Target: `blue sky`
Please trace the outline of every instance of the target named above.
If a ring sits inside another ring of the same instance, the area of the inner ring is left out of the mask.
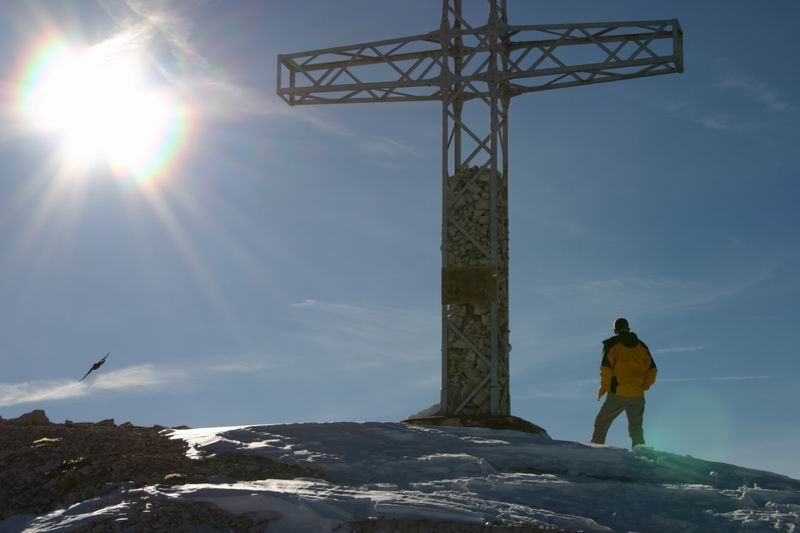
[[[0,8],[3,129],[0,138],[0,415],[7,418],[40,407],[54,420],[130,419],[133,423],[204,426],[295,421],[396,420],[437,402],[439,391],[440,108],[436,103],[288,108],[274,95],[276,54],[430,31],[438,26],[441,3],[433,0],[369,1],[102,2],[4,2]],[[625,316],[655,354],[660,378],[647,397],[646,438],[658,448],[800,476],[799,354],[793,336],[800,322],[798,209],[800,159],[796,148],[800,73],[790,65],[800,46],[792,37],[800,6],[788,0],[772,1],[768,8],[748,2],[547,2],[508,0],[512,24],[678,18],[685,30],[686,74],[525,95],[512,102],[510,146],[512,413],[544,426],[554,438],[587,441],[591,433],[601,345],[615,316]],[[34,43],[55,28],[70,42],[95,44],[134,28],[143,28],[155,84],[180,94],[192,112],[180,156],[152,188],[132,186],[98,164],[67,180],[52,170],[58,139],[29,129],[5,95],[16,90],[14,74]],[[79,387],[73,384],[95,359],[111,350],[107,365]],[[608,443],[627,446],[625,422],[618,419]],[[465,0],[472,14],[485,10],[482,0]]]

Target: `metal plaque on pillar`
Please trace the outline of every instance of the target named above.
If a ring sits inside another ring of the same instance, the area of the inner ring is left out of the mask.
[[[497,301],[496,275],[493,268],[486,266],[470,266],[468,267],[447,267],[442,270],[442,299],[444,304],[489,304]]]

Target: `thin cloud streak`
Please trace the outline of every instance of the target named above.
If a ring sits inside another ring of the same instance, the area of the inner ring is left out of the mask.
[[[610,306],[624,311],[628,316],[648,316],[668,314],[703,305],[716,303],[754,287],[769,278],[773,269],[770,264],[768,267],[735,281],[722,284],[712,284],[658,277],[624,277],[557,285],[541,285],[533,288],[534,293],[548,298],[552,303],[549,309],[549,315],[560,312],[567,316],[574,317],[576,312],[593,319],[608,316]]]
[[[527,385],[524,393],[514,395],[516,399],[577,399],[590,397],[596,389],[599,384],[599,378],[586,378],[556,382]]]
[[[116,370],[98,375],[96,379],[90,386],[102,390],[118,390],[160,387],[173,384],[178,380],[185,378],[185,372],[176,369],[159,367],[152,364],[145,364]]]
[[[748,76],[734,75],[723,80],[718,86],[725,90],[735,90],[747,96],[767,112],[784,114],[797,112],[797,108],[764,82]],[[719,131],[740,129],[754,126],[758,123],[744,121],[739,117],[723,114],[704,115],[691,114],[686,117],[708,128]]]
[[[579,399],[588,397],[593,395],[600,383],[599,377],[595,378],[587,378],[526,385],[525,391],[514,396],[518,399]],[[675,378],[657,378],[656,386],[660,383],[706,382],[718,382],[764,380],[773,379],[773,376],[722,376]]]
[[[717,106],[714,112],[715,102],[701,100],[702,94],[690,101],[673,97],[658,96],[654,97],[637,91],[630,91],[625,96],[654,107],[667,116],[719,132],[742,131],[765,125],[770,122],[763,117],[759,120],[743,118],[741,105],[735,115],[727,110],[723,111]],[[708,84],[718,89],[740,91],[765,110],[777,114],[796,113],[799,109],[766,84],[751,77],[743,76],[729,76],[720,81]],[[706,98],[720,99],[720,94],[709,94]]]
[[[704,382],[711,381],[736,381],[759,380],[764,380],[773,379],[773,376],[767,376],[761,375],[759,376],[729,376],[709,377],[687,378],[660,378],[656,381],[663,382],[693,382],[700,381]]]
[[[781,97],[778,93],[771,88],[765,83],[751,77],[743,76],[739,76],[726,79],[719,85],[723,88],[728,89],[736,89],[741,91],[748,95],[763,106],[769,111],[778,112],[795,111],[794,106]]]
[[[716,130],[720,131],[730,129],[732,126],[730,121],[727,117],[719,116],[706,116],[698,119],[697,118],[698,122],[707,128]]]
[[[209,373],[244,374],[265,370],[273,366],[265,362],[253,361],[232,361],[228,362],[215,364],[210,364],[204,367]]]
[[[98,376],[94,381],[78,382],[74,380],[44,380],[7,384],[0,384],[0,407],[10,406],[25,403],[44,401],[54,401],[86,396],[98,391],[141,389],[159,387],[173,383],[179,373],[158,368],[154,365],[139,365],[108,372]]]
[[[300,120],[318,129],[320,132],[348,140],[365,153],[372,155],[380,155],[392,159],[415,157],[419,156],[417,150],[413,147],[385,136],[374,137],[366,137],[352,130],[339,121],[331,118],[322,112],[308,109],[298,110],[293,110],[287,107],[281,107],[278,113]]]
[[[526,298],[536,299],[541,304],[524,316],[512,315],[511,342],[517,354],[522,353],[531,355],[518,363],[517,369],[524,372],[531,367],[553,359],[582,358],[589,354],[601,354],[601,339],[611,336],[610,319],[616,316],[624,316],[632,320],[632,328],[646,340],[651,338],[647,331],[636,331],[640,324],[676,315],[688,310],[705,306],[718,306],[727,300],[756,288],[771,278],[781,262],[769,259],[756,270],[744,273],[727,281],[712,280],[708,282],[657,277],[624,276],[607,279],[598,279],[571,283],[543,284],[526,287]],[[650,349],[655,350],[661,347],[653,343]],[[525,331],[524,335],[515,332]]]
[[[655,354],[681,353],[699,351],[705,349],[705,347],[701,345],[694,345],[692,346],[681,346],[669,347],[657,349],[652,352]]]
[[[57,381],[38,381],[19,383],[6,383],[0,384],[0,407],[4,407],[33,402],[59,400],[85,396],[89,388],[89,384],[61,380]]]
[[[247,374],[268,368],[268,363],[249,360],[231,360],[224,363],[188,364],[184,366],[168,366],[153,364],[136,365],[102,373],[84,382],[63,379],[57,380],[37,380],[19,383],[0,383],[0,407],[5,407],[28,403],[65,400],[74,398],[87,397],[103,392],[112,391],[139,392],[163,390],[176,390],[189,383],[219,374],[242,373]]]
[[[307,331],[305,337],[318,346],[322,353],[326,353],[349,366],[358,368],[380,366],[390,360],[394,365],[398,361],[413,362],[418,365],[429,363],[431,359],[431,347],[437,345],[439,323],[436,316],[383,306],[327,302],[309,299],[289,306],[297,320]]]

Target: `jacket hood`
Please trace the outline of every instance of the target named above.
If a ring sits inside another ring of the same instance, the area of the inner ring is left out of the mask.
[[[618,334],[603,341],[603,344],[608,346],[613,344],[620,343],[627,347],[632,348],[638,345],[640,341],[635,333],[629,331],[625,331]]]

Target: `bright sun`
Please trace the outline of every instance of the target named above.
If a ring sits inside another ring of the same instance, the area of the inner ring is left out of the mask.
[[[52,42],[38,52],[38,57],[31,63],[22,88],[22,110],[27,121],[37,129],[57,136],[64,161],[72,170],[84,170],[99,162],[106,162],[115,174],[139,180],[147,180],[160,171],[173,155],[181,128],[182,116],[180,107],[167,92],[147,82],[142,59],[124,38],[115,38],[87,48],[79,49],[69,47],[62,42]]]

